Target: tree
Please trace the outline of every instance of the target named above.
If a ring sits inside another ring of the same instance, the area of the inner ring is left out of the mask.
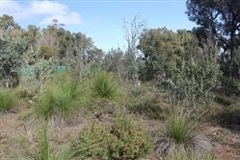
[[[120,79],[120,81],[127,77],[126,72],[126,68],[123,62],[124,60],[124,52],[119,48],[117,49],[111,49],[104,57],[104,64],[103,62],[104,69],[110,72],[112,72],[116,74],[119,81]]]
[[[125,31],[124,37],[127,42],[128,47],[126,55],[126,66],[129,66],[128,73],[128,78],[132,80],[137,81],[138,79],[138,70],[136,61],[137,47],[137,42],[141,33],[146,25],[146,20],[140,20],[141,16],[140,15],[136,15],[131,21],[129,21],[124,18],[123,21],[123,25],[124,33]]]
[[[18,39],[10,41],[0,39],[1,46],[0,55],[0,62],[1,60],[0,67],[0,81],[2,81],[4,86],[8,87],[12,86],[13,87],[17,85],[18,85],[18,79],[19,75],[18,72],[20,67],[23,62],[23,56],[22,58],[23,53],[27,51],[28,47],[28,43],[25,39],[19,38]]]
[[[155,29],[145,30],[142,35],[139,43],[138,48],[144,55],[143,59],[145,62],[145,73],[148,75],[142,75],[142,77],[146,77],[146,80],[150,80],[158,76],[166,76],[162,74],[164,74],[166,70],[171,70],[171,68],[181,63],[182,59],[188,59],[186,60],[192,59],[197,61],[198,57],[201,57],[202,51],[198,45],[198,41],[196,37],[190,32],[185,30],[178,30],[177,33],[174,32],[165,28],[159,28]]]
[[[236,38],[238,38],[240,31],[240,1],[232,0],[214,0],[210,1],[206,0],[187,0],[187,13],[190,20],[195,22],[206,30],[210,34],[212,39],[214,40],[216,39],[223,52],[222,54],[229,54],[229,70],[231,77],[235,77],[239,76],[238,70],[239,66],[236,61],[236,54],[235,50],[239,44],[236,44]],[[233,67],[237,65],[237,68]]]
[[[27,28],[27,32],[26,30],[25,35],[29,42],[32,46],[33,47],[34,47],[37,41],[37,40],[39,37],[41,33],[40,32],[40,28],[34,25],[29,25]]]
[[[24,32],[20,27],[14,20],[12,16],[6,15],[4,14],[0,19],[0,27],[1,33],[0,42],[1,46],[0,53],[0,81],[4,86],[9,87],[13,87],[17,85],[18,83],[18,79],[19,75],[18,74],[18,70],[22,63],[23,59],[22,54],[28,50],[28,43],[25,38],[21,38]]]
[[[0,28],[5,30],[9,30],[15,28],[20,28],[20,26],[14,21],[13,17],[9,15],[3,14],[2,18],[1,16],[0,19]]]

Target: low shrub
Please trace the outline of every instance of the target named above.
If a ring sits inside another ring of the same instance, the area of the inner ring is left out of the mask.
[[[106,159],[117,160],[121,159],[122,160],[137,159],[146,155],[152,146],[151,140],[144,130],[142,125],[130,119],[125,117],[126,118],[117,118],[112,124],[108,125],[103,125],[99,123],[87,127],[83,129],[83,130],[79,135],[78,139],[74,143],[73,147],[77,150],[75,156],[78,159]]]
[[[126,105],[128,109],[131,113],[138,114],[151,119],[164,119],[164,113],[169,107],[169,105],[167,101],[167,98],[163,97],[165,96],[163,92],[161,92],[158,88],[144,84],[140,86],[134,86],[132,85],[126,86],[127,90],[128,96]]]

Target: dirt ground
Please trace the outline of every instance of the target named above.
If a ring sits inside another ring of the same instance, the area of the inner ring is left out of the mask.
[[[33,146],[37,143],[36,133],[33,129],[30,121],[23,120],[24,112],[28,109],[24,108],[20,108],[19,110],[11,113],[5,113],[0,115],[0,160],[6,160],[12,155],[17,153],[15,152],[27,146]],[[220,125],[209,124],[202,128],[202,132],[209,137],[212,141],[216,155],[219,160],[240,160],[240,131],[235,131],[221,127]],[[56,145],[64,144],[70,138],[78,133],[83,125],[83,122],[82,124],[70,126],[55,127],[52,131],[50,135],[50,140],[52,144]],[[150,130],[157,130],[159,126],[157,121],[151,120],[144,120],[146,124]],[[155,160],[154,156],[150,155],[148,160]]]

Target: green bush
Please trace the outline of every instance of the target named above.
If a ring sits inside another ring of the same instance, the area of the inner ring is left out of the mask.
[[[163,78],[161,82],[162,85],[166,90],[169,94],[169,97],[174,105],[180,103],[184,103],[184,105],[192,108],[198,105],[202,105],[203,106],[207,104],[212,101],[214,97],[214,93],[212,91],[213,88],[218,85],[220,73],[218,64],[212,60],[210,60],[205,56],[205,61],[196,65],[194,62],[188,61],[182,61],[182,63],[173,67],[173,69],[168,73],[168,77]]]
[[[9,110],[13,107],[14,99],[14,95],[12,93],[11,89],[0,88],[0,112],[4,112]]]
[[[137,159],[146,155],[151,148],[152,144],[149,137],[143,129],[144,127],[136,122],[128,118],[117,118],[112,124],[108,126],[100,124],[99,123],[83,129],[83,130],[79,135],[78,139],[74,143],[74,147],[77,151],[75,156],[79,159],[102,159],[117,160],[121,159],[122,160]]]
[[[165,95],[158,90],[160,89],[150,86],[146,86],[148,85],[144,84],[140,86],[136,86],[130,85],[126,86],[128,95],[127,96],[127,106],[130,112],[135,114],[139,114],[143,116],[147,117],[151,119],[164,119],[164,115],[163,112],[164,112],[168,109],[169,105],[166,103],[167,99],[163,96]]]
[[[57,53],[55,48],[53,46],[47,45],[43,45],[42,47],[41,45],[40,52],[41,56],[45,57],[43,58],[45,59],[49,59],[49,58],[54,56],[55,54],[56,56],[56,52]]]
[[[107,71],[104,71],[97,73],[93,76],[92,83],[92,89],[94,96],[98,96],[102,98],[110,99],[114,99],[119,93],[119,88],[116,80],[115,79],[113,74],[111,73],[105,72]]]

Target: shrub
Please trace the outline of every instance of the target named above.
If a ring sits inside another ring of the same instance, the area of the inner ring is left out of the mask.
[[[144,130],[144,127],[136,122],[128,118],[117,118],[112,124],[108,126],[104,125],[98,123],[84,129],[79,135],[78,139],[74,143],[73,147],[77,151],[75,155],[78,159],[88,159],[86,158],[95,159],[112,159],[110,160],[119,159],[125,160],[130,159],[137,159],[146,155],[151,148],[152,145],[150,139]]]
[[[43,45],[42,47],[41,45],[40,52],[41,56],[45,57],[43,58],[45,59],[49,59],[49,58],[54,56],[55,54],[56,56],[56,52],[57,53],[55,48],[53,46],[47,45]]]
[[[162,113],[167,109],[169,105],[166,103],[167,99],[165,98],[163,93],[159,92],[159,89],[151,86],[146,86],[148,85],[144,84],[141,86],[132,86],[134,85],[128,86],[126,87],[128,91],[127,90],[128,95],[127,102],[127,106],[130,112],[132,113],[139,114],[143,116],[147,117],[151,119],[163,119],[164,114]]]
[[[195,107],[200,104],[203,106],[209,103],[213,99],[214,95],[212,91],[213,88],[218,85],[220,73],[218,64],[212,60],[207,59],[207,57],[205,57],[205,61],[201,63],[193,65],[191,61],[182,61],[182,63],[178,65],[174,66],[170,72],[170,75],[168,72],[168,77],[164,77],[162,81],[161,82],[162,85],[166,90],[169,94],[169,96],[174,106],[178,103],[184,103],[185,106],[191,107]]]
[[[18,80],[19,76],[17,72],[22,64],[23,62],[23,56],[22,58],[23,53],[27,51],[29,45],[26,39],[22,38],[19,38],[6,40],[4,40],[2,36],[0,39],[1,48],[0,53],[0,62],[1,60],[0,67],[0,86],[12,87],[16,87],[18,84]]]
[[[117,83],[115,79],[113,74],[111,73],[106,72],[105,70],[94,75],[92,81],[92,89],[94,96],[98,96],[102,98],[112,99],[116,98],[116,97],[119,93],[119,88]]]
[[[12,93],[11,89],[0,88],[0,112],[4,112],[7,111],[13,107],[14,99],[14,95]]]

